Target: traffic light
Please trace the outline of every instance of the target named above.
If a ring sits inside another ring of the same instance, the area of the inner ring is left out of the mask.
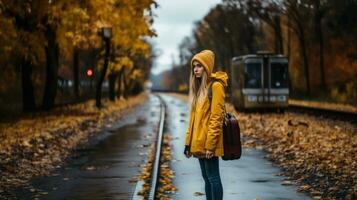
[[[86,73],[87,77],[92,77],[94,73],[93,71],[94,70],[90,68],[88,69],[87,69]]]

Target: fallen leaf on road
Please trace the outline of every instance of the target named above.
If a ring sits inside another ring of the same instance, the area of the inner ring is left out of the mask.
[[[301,185],[303,186],[299,186],[298,189],[299,192],[305,192],[305,191],[310,189],[312,187],[309,185]]]
[[[292,183],[298,185],[298,191],[309,193],[310,196],[317,199],[341,199],[352,200],[356,199],[357,189],[357,170],[355,170],[357,165],[357,126],[350,122],[335,120],[304,114],[299,114],[288,112],[283,114],[273,113],[239,113],[238,119],[241,127],[242,141],[243,148],[263,148],[267,153],[266,158],[278,166],[284,169],[282,175],[291,178],[289,182],[283,182],[282,185],[289,185]],[[232,105],[227,105],[227,111],[237,115],[237,113]]]
[[[129,182],[130,183],[135,183],[139,180],[138,179],[137,177],[134,177],[130,179]]]
[[[88,171],[92,171],[96,169],[96,167],[94,166],[87,166],[85,169]]]
[[[199,196],[206,195],[204,193],[200,192],[194,192],[193,196],[194,195],[195,196]]]
[[[280,184],[285,185],[292,185],[294,184],[290,181],[284,181]]]

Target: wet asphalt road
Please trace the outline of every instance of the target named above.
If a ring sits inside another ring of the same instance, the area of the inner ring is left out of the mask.
[[[241,160],[229,161],[220,160],[220,170],[224,193],[224,200],[252,200],[256,198],[263,200],[302,200],[310,198],[304,194],[296,192],[296,187],[292,186],[282,186],[283,177],[274,175],[281,172],[278,168],[273,166],[271,163],[264,159],[264,152],[260,150],[243,148]],[[188,125],[188,108],[187,103],[168,95],[163,94],[161,95],[168,106],[166,123],[167,131],[172,135],[172,147],[173,159],[171,165],[175,173],[174,184],[178,189],[177,193],[172,195],[173,199],[188,200],[188,199],[197,200],[205,199],[204,195],[195,196],[194,193],[197,192],[204,193],[204,184],[199,166],[198,160],[192,157],[188,159],[183,155],[184,143],[184,137],[185,131]]]
[[[38,178],[31,183],[31,187],[25,187],[15,192],[18,199],[33,199],[33,198],[53,200],[61,199],[90,200],[115,199],[131,199],[136,186],[136,182],[129,181],[140,173],[140,165],[145,163],[149,146],[154,140],[154,133],[157,132],[160,110],[160,100],[152,94],[147,102],[135,108],[126,115],[116,124],[103,130],[99,137],[92,139],[90,144],[77,150],[72,158],[70,158],[64,166],[53,173],[52,176]],[[37,192],[31,192],[31,188],[36,188]]]
[[[154,140],[154,134],[157,130],[158,126],[160,107],[159,99],[152,94],[147,102],[135,108],[113,126],[103,130],[99,137],[92,139],[90,144],[77,150],[74,156],[68,160],[66,164],[48,177],[41,177],[31,182],[31,187],[26,187],[16,191],[17,198],[22,199],[73,199],[99,200],[104,199],[131,199],[137,182],[129,181],[140,173],[140,165],[145,162],[149,146]],[[264,151],[249,149],[243,149],[242,159],[234,161],[219,161],[225,200],[251,200],[258,198],[262,200],[311,199],[305,195],[297,192],[295,186],[285,186],[281,185],[283,177],[275,176],[281,171],[264,158]],[[182,153],[184,145],[184,136],[188,121],[188,108],[187,103],[166,94],[160,94],[166,103],[167,110],[165,126],[166,132],[172,136],[172,147],[173,159],[170,165],[175,173],[173,183],[178,189],[177,193],[171,195],[173,199],[184,200],[206,199],[204,195],[194,196],[195,191],[204,193],[204,183],[201,177],[198,160],[194,158],[186,159]],[[31,192],[31,188],[36,188],[35,192]]]

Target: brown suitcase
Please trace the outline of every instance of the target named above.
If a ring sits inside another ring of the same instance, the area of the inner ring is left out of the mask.
[[[242,150],[240,135],[240,129],[238,121],[235,116],[230,113],[225,113],[223,128],[223,140],[224,154],[222,157],[223,160],[229,160],[240,159]]]

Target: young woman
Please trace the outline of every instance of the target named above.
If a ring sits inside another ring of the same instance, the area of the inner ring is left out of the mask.
[[[191,104],[189,126],[186,132],[185,144],[185,148],[184,152],[187,158],[193,156],[198,158],[203,177],[205,184],[205,191],[207,200],[222,200],[223,196],[223,190],[219,170],[219,157],[223,155],[223,138],[222,131],[225,101],[225,88],[227,85],[228,75],[224,72],[212,72],[214,65],[214,53],[209,50],[205,50],[193,56],[191,63],[190,88],[189,96]],[[210,87],[212,91],[212,99],[210,100],[207,95]]]

